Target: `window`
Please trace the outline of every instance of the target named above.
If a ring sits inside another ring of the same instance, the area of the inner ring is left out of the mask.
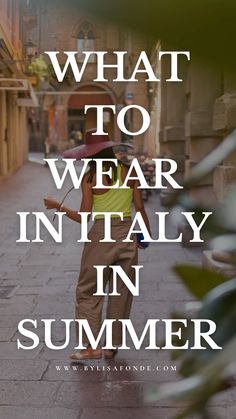
[[[77,44],[78,58],[81,63],[84,59],[84,54],[82,54],[82,52],[87,51],[94,51],[94,34],[93,30],[91,26],[88,22],[83,22],[78,33],[77,40]],[[95,60],[95,56],[91,56],[89,60],[89,62],[94,62]]]

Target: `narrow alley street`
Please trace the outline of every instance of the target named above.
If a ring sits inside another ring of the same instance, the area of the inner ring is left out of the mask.
[[[73,340],[67,349],[55,351],[45,347],[42,325],[38,320],[48,318],[58,319],[65,318],[74,318],[74,308],[75,288],[78,276],[81,254],[83,245],[75,241],[79,238],[77,227],[67,218],[64,224],[64,238],[62,244],[57,244],[45,233],[45,243],[16,243],[19,236],[19,218],[15,213],[21,211],[44,211],[43,198],[47,194],[60,199],[66,189],[65,185],[62,192],[56,190],[48,168],[35,162],[29,162],[0,185],[0,231],[1,235],[0,250],[0,294],[4,291],[9,295],[0,295],[0,415],[1,419],[79,419],[117,419],[172,418],[181,408],[167,401],[149,403],[145,400],[146,394],[156,389],[159,383],[175,381],[180,378],[175,370],[179,365],[174,361],[170,360],[168,351],[135,350],[121,351],[113,361],[100,360],[77,364],[77,370],[70,365],[69,355],[73,347]],[[140,263],[144,265],[139,297],[135,297],[131,316],[138,334],[140,334],[148,318],[170,318],[171,311],[184,308],[184,303],[192,299],[170,268],[176,262],[201,264],[201,249],[184,249],[178,244],[154,244],[144,251],[140,251]],[[37,319],[39,323],[40,343],[34,350],[17,349],[16,339],[20,336],[17,330],[18,322],[24,318]],[[212,401],[213,408],[218,407],[214,418],[232,418],[236,405],[232,395],[228,392]],[[147,211],[155,231],[155,221],[154,212],[160,210],[158,194],[153,193],[147,204]],[[63,325],[58,322],[53,331],[54,344],[62,344],[64,337]],[[79,208],[80,192],[74,191],[65,203],[75,209]],[[224,416],[224,404],[228,405],[229,416]],[[133,371],[135,365],[142,366],[144,371]],[[33,238],[34,234],[30,232],[29,236]]]

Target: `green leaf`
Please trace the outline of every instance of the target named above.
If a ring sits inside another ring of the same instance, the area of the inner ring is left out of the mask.
[[[190,409],[195,407],[195,411],[198,406],[200,411],[210,398],[213,395],[223,389],[227,388],[227,380],[233,377],[236,371],[236,362],[235,358],[236,344],[236,337],[234,337],[227,345],[202,367],[198,369],[197,373],[188,378],[186,378],[175,383],[171,383],[159,385],[156,389],[148,393],[145,398],[147,402],[155,402],[170,397],[176,400],[180,400],[183,402],[187,402]]]
[[[218,346],[224,348],[229,341],[236,337],[236,330],[235,326],[236,322],[236,279],[227,281],[210,291],[202,301],[202,307],[198,314],[198,318],[213,320],[217,326],[214,335],[214,340]],[[190,349],[183,351],[182,358],[182,364],[180,370],[181,374],[185,376],[190,376],[194,373],[198,373],[199,370],[217,355],[218,351],[208,348],[204,350],[194,351]],[[188,341],[192,344],[193,331],[188,326]]]
[[[211,290],[226,281],[226,277],[222,274],[217,273],[207,269],[191,265],[176,265],[173,269],[178,275],[184,283],[186,287],[190,290],[193,295],[198,298],[201,299]]]

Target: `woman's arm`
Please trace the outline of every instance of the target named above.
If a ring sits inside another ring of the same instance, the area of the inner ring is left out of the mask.
[[[92,210],[93,201],[92,190],[92,184],[88,183],[87,180],[87,176],[84,176],[81,186],[82,188],[82,199],[80,209],[79,213],[80,212],[91,212]],[[67,217],[76,222],[81,223],[81,216],[76,211],[66,207],[64,205],[60,206],[60,203],[54,199],[50,197],[48,197],[44,199],[44,203],[47,209],[55,209],[58,211],[65,212]],[[91,219],[89,215],[88,220]]]
[[[149,220],[146,212],[145,209],[142,196],[142,190],[137,188],[140,186],[139,181],[136,180],[134,184],[134,196],[133,194],[135,209],[136,211],[141,213],[143,219],[150,235],[151,235],[150,226]]]

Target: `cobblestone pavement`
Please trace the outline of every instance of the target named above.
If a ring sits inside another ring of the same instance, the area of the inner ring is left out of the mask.
[[[63,228],[63,244],[55,244],[45,231],[44,235],[45,243],[15,243],[19,236],[19,219],[15,212],[24,211],[43,211],[43,197],[48,194],[61,198],[62,192],[56,190],[48,169],[42,165],[30,162],[9,178],[0,184],[1,235],[0,252],[0,287],[11,286],[12,290],[8,298],[0,298],[0,419],[11,419],[15,417],[19,419],[100,419],[159,418],[173,418],[179,408],[169,401],[147,403],[145,399],[147,393],[156,389],[160,383],[173,381],[179,378],[174,369],[177,363],[169,359],[169,354],[164,351],[137,350],[121,351],[115,360],[109,362],[101,361],[79,364],[79,370],[73,369],[68,357],[73,347],[73,340],[67,349],[58,351],[47,349],[44,345],[44,335],[40,318],[74,318],[74,297],[79,268],[82,245],[76,242],[79,236],[79,228],[66,218]],[[140,262],[144,265],[141,283],[140,296],[134,298],[132,317],[137,333],[141,331],[148,318],[168,318],[173,309],[182,309],[186,301],[191,301],[192,297],[187,292],[171,270],[171,265],[176,262],[201,262],[201,251],[196,249],[184,249],[178,244],[158,244],[150,246],[146,251],[140,251]],[[25,318],[38,319],[40,342],[36,349],[27,351],[17,348],[16,342],[19,335],[17,328],[18,322]],[[214,418],[233,418],[236,406],[233,394],[229,392],[212,400]],[[152,214],[160,209],[158,202],[158,195],[154,193],[148,201],[147,208],[152,224],[152,229],[156,230],[156,219]],[[65,338],[62,325],[58,322],[53,331],[54,343],[60,346]],[[67,205],[78,209],[80,200],[80,192],[76,191],[68,197]],[[151,371],[134,371],[132,367],[149,366]],[[29,237],[34,238],[32,219]],[[90,371],[83,370],[83,365],[88,366]]]

